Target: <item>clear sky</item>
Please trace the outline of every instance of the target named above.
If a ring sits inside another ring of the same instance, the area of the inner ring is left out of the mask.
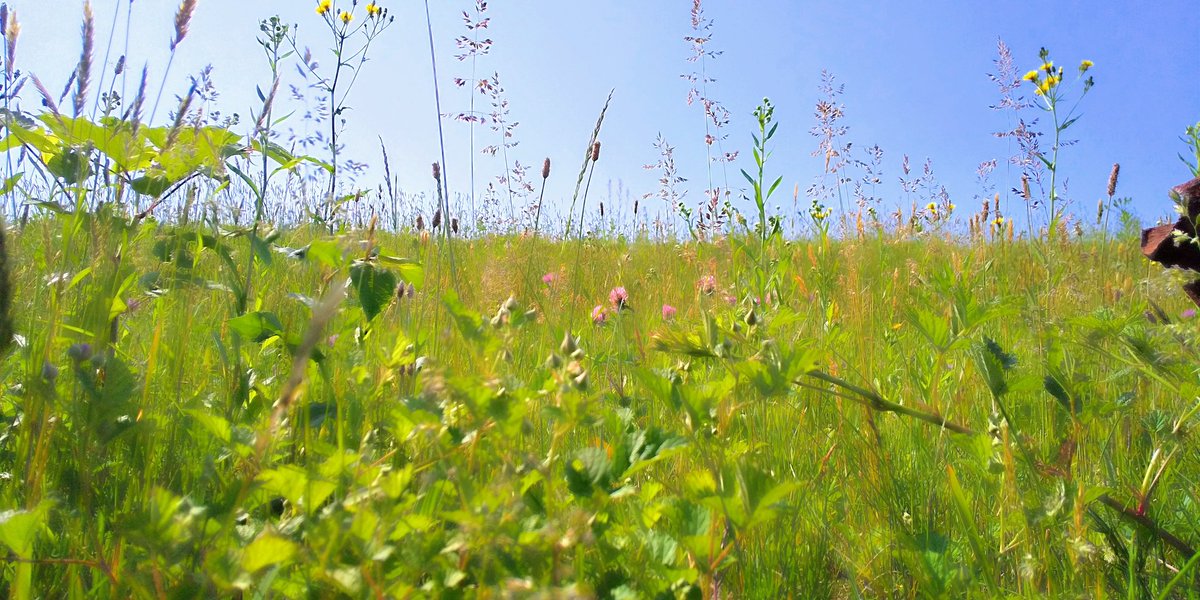
[[[1080,143],[1063,150],[1062,169],[1081,214],[1093,214],[1114,161],[1122,164],[1119,196],[1131,196],[1139,213],[1147,220],[1170,211],[1166,190],[1190,176],[1178,158],[1184,126],[1200,121],[1197,37],[1200,15],[1194,0],[1142,2],[985,2],[956,0],[852,2],[814,2],[794,0],[706,0],[703,7],[714,24],[710,48],[724,53],[707,67],[717,82],[708,92],[732,113],[727,149],[742,152],[737,167],[749,167],[753,107],[766,95],[773,100],[780,125],[768,171],[785,176],[779,204],[790,206],[793,185],[805,189],[821,169],[810,132],[821,69],[829,69],[843,85],[848,139],[861,149],[878,143],[884,151],[882,194],[888,207],[900,203],[900,160],[905,153],[918,166],[928,157],[959,209],[977,210],[975,168],[986,159],[1005,160],[1014,150],[990,133],[1009,127],[1008,117],[988,109],[1000,99],[987,73],[994,73],[998,38],[1010,45],[1022,72],[1036,67],[1041,45],[1071,73],[1081,59],[1093,60],[1096,85],[1081,106],[1082,118],[1068,133]],[[688,83],[679,76],[694,70],[685,36],[691,34],[690,1],[613,0],[608,2],[495,0],[489,3],[491,54],[478,62],[478,74],[499,73],[518,126],[512,157],[530,165],[535,179],[544,156],[555,162],[546,198],[568,203],[584,147],[608,90],[616,90],[601,136],[604,148],[592,188],[605,195],[607,181],[621,182],[636,198],[657,188],[657,175],[641,167],[658,159],[652,143],[661,132],[673,146],[690,203],[700,202],[707,184],[703,112],[686,103]],[[424,4],[411,0],[381,0],[397,21],[377,43],[352,95],[346,139],[349,155],[373,167],[363,184],[381,181],[378,135],[387,143],[394,172],[408,191],[432,190],[428,165],[439,158]],[[167,94],[183,93],[188,75],[211,63],[221,96],[216,108],[241,114],[248,129],[257,85],[268,87],[268,68],[255,41],[259,20],[276,14],[299,25],[300,44],[311,46],[322,64],[330,65],[327,36],[309,0],[200,0],[196,18],[174,64]],[[51,89],[61,89],[78,59],[81,0],[8,0],[22,22],[17,66],[38,74]],[[134,27],[129,54],[134,70],[147,63],[155,83],[164,69],[176,2],[161,0],[96,0],[97,60],[103,60],[116,10],[120,15],[110,67],[120,55],[126,11],[132,6]],[[475,4],[466,0],[432,0],[444,112],[465,110],[469,93],[450,85],[453,77],[471,77],[469,65],[454,61],[454,38],[465,33],[460,14]],[[468,137],[465,125],[447,121],[448,170],[454,191],[467,190]],[[478,157],[478,187],[503,169],[497,159]],[[1019,183],[1002,166],[993,177],[999,192]],[[495,134],[481,129],[479,145],[496,142]],[[729,183],[742,188],[741,178],[731,169]],[[292,67],[283,83],[300,83]]]

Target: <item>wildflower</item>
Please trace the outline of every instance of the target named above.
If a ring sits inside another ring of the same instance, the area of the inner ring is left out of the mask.
[[[624,287],[617,286],[610,291],[609,298],[610,303],[615,309],[620,310],[625,309],[628,298],[628,294]]]
[[[345,24],[349,24],[353,18],[352,14],[347,11],[342,11],[339,15],[340,20]]]
[[[89,360],[93,355],[93,350],[91,345],[87,343],[80,343],[72,345],[67,349],[67,356],[77,363]]]
[[[677,312],[676,308],[668,304],[664,304],[662,307],[662,316],[664,320],[673,320]]]
[[[1053,61],[1046,61],[1040,68],[1047,73],[1053,73],[1054,67]]]
[[[607,313],[602,305],[596,305],[593,310],[591,317],[594,324],[597,325],[603,325],[606,321],[607,317]]]
[[[557,274],[552,272],[547,272],[549,273],[544,274],[542,278],[543,283],[548,286],[554,283],[557,278]]]
[[[936,213],[937,211],[937,207],[935,203],[934,202],[930,202],[927,206],[926,208],[931,212]]]
[[[366,10],[368,17],[373,18],[379,16],[382,12],[383,9],[378,6],[375,2],[371,2],[366,6]]]
[[[1190,319],[1196,317],[1196,310],[1192,309],[1188,309],[1183,311],[1181,315],[1182,319]]]
[[[1081,63],[1079,67],[1080,73],[1083,73],[1090,69],[1094,65],[1093,61],[1084,59]]]
[[[715,277],[712,275],[705,275],[697,282],[697,286],[700,292],[706,295],[711,295],[715,293],[717,288],[717,283]]]
[[[1036,70],[1031,70],[1024,75],[1022,79],[1033,83],[1037,83],[1039,76],[1039,72]]]
[[[316,13],[319,15],[325,15],[332,7],[332,0],[321,0],[316,9]]]

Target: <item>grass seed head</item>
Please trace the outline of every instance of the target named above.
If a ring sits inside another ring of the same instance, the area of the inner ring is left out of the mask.
[[[1107,190],[1107,194],[1110,198],[1114,196],[1117,188],[1120,167],[1119,163],[1114,163],[1108,180]]]

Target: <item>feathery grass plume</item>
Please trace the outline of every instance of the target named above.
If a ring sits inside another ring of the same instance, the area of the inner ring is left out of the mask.
[[[188,92],[181,102],[174,121],[162,150],[163,151],[172,146],[184,124],[185,119],[190,110],[190,107],[196,92],[196,84],[193,83]]]
[[[188,34],[190,22],[193,16],[199,0],[184,0],[180,5],[174,20],[174,36],[170,45],[170,49],[172,53]]]
[[[41,81],[35,74],[31,74],[30,78],[33,82],[35,87],[42,99],[42,104],[56,116],[60,114],[59,109],[52,95]]]
[[[137,134],[141,125],[143,116],[143,110],[146,97],[148,70],[144,65],[142,72],[138,89],[132,106],[126,116],[126,120],[132,123],[132,130],[133,138],[137,139]]]
[[[78,117],[82,113],[90,83],[90,79],[93,56],[95,29],[94,15],[90,0],[84,2],[84,19],[81,29],[81,34],[83,45],[77,69],[75,93],[73,99],[73,106],[74,116]]]
[[[12,324],[11,308],[12,300],[12,290],[9,269],[5,226],[0,222],[0,355],[4,354],[12,344],[14,330]]]
[[[1107,194],[1110,198],[1114,196],[1117,188],[1120,167],[1119,163],[1114,163],[1108,180],[1107,190]]]
[[[7,11],[7,5],[4,5],[6,15],[0,18],[0,23],[4,28],[4,32],[6,56],[5,67],[7,81],[11,81],[14,75],[14,66],[16,54],[16,46],[20,31],[20,26],[15,9],[12,11]]]

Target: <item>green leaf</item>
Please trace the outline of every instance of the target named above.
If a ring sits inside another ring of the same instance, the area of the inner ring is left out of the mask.
[[[425,271],[423,265],[418,261],[411,259],[382,255],[378,256],[380,263],[387,265],[398,272],[402,280],[413,285],[418,290],[423,287],[425,276]]]
[[[242,567],[248,572],[253,574],[266,567],[277,565],[284,565],[290,563],[297,553],[297,546],[291,541],[269,532],[264,532],[244,549],[242,560]]]
[[[0,195],[5,195],[12,191],[24,175],[22,171],[4,180],[2,185],[0,185]]]
[[[396,274],[368,263],[361,263],[351,267],[351,281],[361,306],[368,321],[372,320],[386,308],[396,293],[397,283]]]
[[[331,268],[337,268],[341,266],[343,259],[343,254],[340,245],[334,240],[315,240],[307,247],[305,255],[309,260],[314,260]]]
[[[1016,365],[1015,357],[1003,351],[995,341],[985,335],[983,343],[979,345],[976,351],[976,365],[983,376],[993,396],[999,397],[1007,393],[1009,389],[1006,373]]]
[[[443,303],[454,319],[458,328],[465,338],[469,340],[480,340],[483,336],[483,319],[480,314],[467,308],[458,297],[454,291],[450,290],[443,297]]]
[[[34,511],[16,510],[9,510],[0,512],[0,542],[20,558],[28,560],[33,558],[33,551],[39,529],[43,526],[48,508],[48,504],[41,504]]]
[[[48,160],[47,167],[51,174],[61,179],[68,184],[78,183],[86,179],[91,174],[87,155],[81,151],[64,146],[59,153]]]
[[[164,177],[155,175],[138,177],[131,182],[131,188],[136,192],[143,195],[151,197],[158,198],[171,187],[172,182]]]
[[[284,334],[284,329],[276,314],[269,312],[253,312],[231,319],[227,323],[231,329],[245,339],[261,343],[273,337]]]

